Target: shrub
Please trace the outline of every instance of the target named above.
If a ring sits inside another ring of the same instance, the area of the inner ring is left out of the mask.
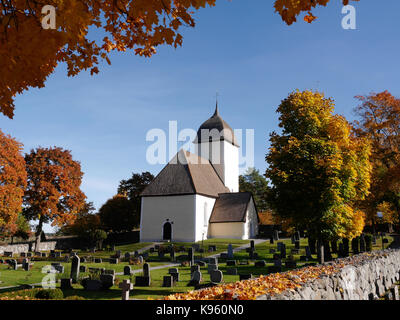
[[[59,289],[41,289],[35,294],[35,298],[42,299],[47,299],[62,300],[64,297],[63,292]]]

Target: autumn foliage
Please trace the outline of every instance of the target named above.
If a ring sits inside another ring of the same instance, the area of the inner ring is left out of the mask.
[[[383,212],[385,222],[391,223],[395,223],[398,219],[400,211],[400,99],[395,97],[388,91],[377,93],[373,93],[366,96],[357,96],[361,104],[354,109],[361,120],[354,122],[354,130],[356,135],[371,140],[372,151],[370,159],[373,168],[371,182],[370,194],[360,205],[367,213],[368,222],[373,224],[377,222],[377,211]]]
[[[276,0],[274,4],[275,11],[279,13],[284,21],[289,25],[297,21],[297,17],[302,13],[307,12],[304,18],[305,22],[312,23],[317,17],[312,14],[312,10],[318,6],[326,6],[330,0],[296,0],[298,1],[292,0]],[[351,0],[338,0],[342,1],[343,5],[348,5]],[[355,1],[360,1],[358,0],[352,0]]]
[[[266,157],[269,166],[266,172],[266,177],[270,179],[272,186],[268,195],[268,199],[275,214],[285,221],[291,223],[294,228],[307,230],[309,234],[318,239],[330,240],[338,237],[351,239],[357,236],[362,232],[364,225],[364,214],[356,205],[357,201],[362,200],[368,195],[371,167],[369,161],[370,147],[367,139],[355,137],[351,132],[351,127],[344,117],[333,114],[334,106],[333,100],[324,97],[321,93],[309,91],[295,91],[282,101],[277,111],[280,115],[281,134],[273,132],[270,139],[271,145]]]
[[[43,88],[45,81],[59,63],[66,62],[69,76],[73,76],[84,70],[89,70],[92,74],[98,72],[97,64],[103,59],[110,63],[108,55],[112,50],[121,51],[133,49],[137,55],[149,57],[156,52],[155,47],[165,44],[176,47],[181,45],[183,37],[180,33],[182,27],[194,27],[195,23],[192,11],[208,5],[215,6],[215,0],[107,0],[103,1],[93,0],[71,1],[49,0],[44,3],[30,0],[10,0],[0,2],[0,111],[12,119],[14,112],[14,96],[32,87]],[[41,10],[45,4],[54,6],[56,10],[56,29],[43,29],[41,22],[43,16]],[[96,28],[103,29],[104,38],[100,41],[91,40],[88,35],[89,28]]]
[[[18,213],[20,213],[22,209],[22,203],[27,177],[25,169],[25,162],[22,153],[22,144],[17,141],[13,138],[4,134],[0,129],[0,233],[5,234],[12,234],[17,231],[18,227],[17,228]]]
[[[43,223],[52,222],[52,225],[61,226],[73,222],[84,205],[85,195],[80,189],[81,181],[83,174],[81,170],[80,163],[72,159],[70,151],[56,147],[52,148],[38,148],[25,155],[28,183],[24,198],[24,215],[30,220],[39,220],[37,232],[39,236]]]

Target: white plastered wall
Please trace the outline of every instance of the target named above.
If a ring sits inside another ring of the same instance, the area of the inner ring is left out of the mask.
[[[200,241],[204,239],[205,240],[209,238],[209,219],[211,215],[216,199],[214,198],[204,196],[200,195],[196,195],[196,236],[195,234],[196,241]]]
[[[163,239],[163,225],[168,218],[171,223],[172,221],[172,241],[196,241],[196,232],[195,228],[196,224],[195,212],[196,200],[196,195],[178,195],[175,196],[142,197],[141,209],[140,240],[142,242],[146,242],[159,241]]]

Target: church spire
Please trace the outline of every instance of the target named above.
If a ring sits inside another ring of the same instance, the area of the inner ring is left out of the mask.
[[[216,94],[216,106],[215,111],[213,117],[219,116],[218,107],[218,91]]]

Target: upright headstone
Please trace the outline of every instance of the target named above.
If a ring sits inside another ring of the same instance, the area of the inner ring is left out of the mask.
[[[25,259],[27,258],[23,259],[22,263],[22,267],[25,271],[29,271],[29,259]]]
[[[295,240],[296,242],[294,234],[292,235],[291,236],[291,243],[294,244],[295,244]]]
[[[274,230],[274,240],[279,240],[279,231],[278,230]]]
[[[282,243],[280,252],[281,256],[281,259],[285,259],[286,257],[286,245],[283,243]]]
[[[119,284],[119,288],[123,289],[122,290],[122,300],[129,300],[129,291],[133,289],[133,284],[131,284],[129,279],[124,279],[122,283]]]
[[[78,281],[80,269],[80,260],[79,256],[76,255],[72,257],[71,268],[70,278],[72,279],[72,283],[77,283]]]
[[[251,247],[254,251],[255,249],[255,244],[254,240],[251,240],[250,243],[250,249]]]
[[[227,251],[227,255],[228,259],[233,259],[233,249],[232,244],[229,244],[228,247]]]
[[[190,285],[195,286],[199,284],[202,280],[202,275],[200,271],[196,271],[192,274],[191,279],[191,280],[189,284]]]
[[[171,275],[167,275],[163,277],[163,282],[162,286],[165,287],[173,287],[175,284],[175,278]]]
[[[294,235],[295,235],[295,239],[296,241],[300,241],[300,232],[298,231],[296,231]]]
[[[148,263],[144,263],[143,266],[143,276],[146,277],[150,277],[150,267]]]
[[[210,279],[212,283],[221,283],[223,279],[223,275],[222,271],[218,270],[215,270],[210,273]]]
[[[129,266],[125,266],[124,269],[124,275],[129,275],[130,277],[131,273],[131,267]]]
[[[194,259],[193,248],[189,248],[188,254],[188,258],[190,263],[190,266],[194,265]]]
[[[296,239],[295,244],[295,249],[300,249],[300,241],[297,241]]]
[[[270,238],[270,244],[274,244],[274,238],[272,235]]]

